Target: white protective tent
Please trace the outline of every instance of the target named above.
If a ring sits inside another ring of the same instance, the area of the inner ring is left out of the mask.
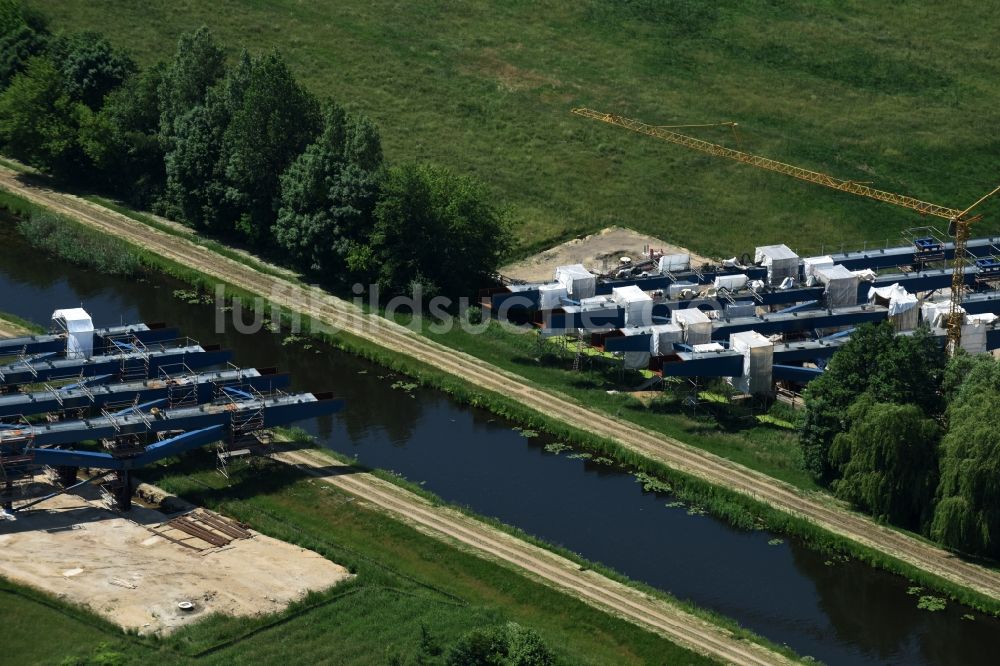
[[[577,300],[594,296],[596,287],[596,277],[592,274],[581,264],[558,266],[555,271],[555,279],[567,289],[568,297]]]
[[[744,360],[742,376],[732,378],[732,385],[743,393],[758,394],[770,392],[772,384],[773,360],[773,343],[766,337],[754,331],[747,331],[731,334],[730,339],[730,349],[742,353]]]
[[[690,265],[690,254],[665,254],[658,261],[658,270],[662,273],[678,271],[685,271],[689,269]]]
[[[917,297],[898,284],[897,283],[884,287],[873,287],[868,290],[868,302],[888,307],[889,317],[897,331],[913,330],[917,327],[920,310]]]
[[[921,308],[921,318],[930,328],[946,328],[951,306],[949,301],[939,301],[937,302],[925,302]],[[959,308],[960,312],[965,313],[964,308]]]
[[[693,346],[711,342],[712,324],[710,319],[704,312],[697,308],[686,308],[673,311],[672,315],[673,323],[679,325],[683,330],[685,344]]]
[[[653,301],[651,297],[636,285],[630,285],[623,287],[615,287],[612,291],[612,298],[624,311],[624,324],[628,327],[650,326],[652,322],[652,311]]]
[[[68,309],[60,309],[53,312],[52,321],[67,334],[66,343],[66,358],[90,358],[93,354],[93,345],[94,329],[91,316],[82,308],[72,308]]]
[[[568,291],[563,285],[558,283],[550,283],[539,285],[538,290],[540,295],[539,306],[540,310],[551,310],[562,306],[562,299],[568,297]]]
[[[798,279],[799,263],[799,256],[785,245],[781,245],[760,246],[755,249],[755,262],[766,267],[768,271],[768,280],[770,284],[779,284],[786,278]]]
[[[651,353],[655,356],[664,356],[674,353],[673,344],[683,342],[683,329],[679,325],[672,323],[656,325],[651,327]]]
[[[817,268],[814,273],[817,279],[826,286],[827,303],[829,307],[837,308],[857,305],[859,277],[842,265],[835,265],[828,268]]]

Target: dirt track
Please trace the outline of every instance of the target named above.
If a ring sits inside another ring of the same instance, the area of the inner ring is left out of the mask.
[[[737,491],[793,515],[803,517],[826,529],[1000,601],[1000,573],[960,559],[937,547],[878,524],[833,502],[830,497],[806,494],[789,485],[673,439],[588,408],[560,394],[530,385],[522,378],[469,355],[446,347],[377,316],[365,314],[353,305],[317,289],[300,287],[205,250],[185,239],[166,234],[104,208],[72,196],[22,183],[11,170],[0,169],[0,186],[103,232],[119,237],[227,283],[267,297],[270,301],[371,341],[393,351],[403,353],[482,388],[512,398],[542,413],[616,442],[647,457],[708,482]]]
[[[744,665],[792,663],[788,659],[759,645],[736,638],[727,631],[667,603],[591,571],[583,571],[570,560],[528,543],[451,509],[434,506],[419,496],[365,473],[339,474],[338,469],[346,466],[318,452],[296,451],[275,454],[274,458],[295,466],[372,504],[421,530],[438,538],[444,537],[491,559],[512,564],[536,579],[566,592],[593,606],[656,632],[685,647],[728,663]]]

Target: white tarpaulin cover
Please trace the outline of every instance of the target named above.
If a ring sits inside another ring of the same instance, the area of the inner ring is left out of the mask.
[[[815,269],[815,275],[826,287],[827,303],[829,307],[847,307],[857,305],[857,299],[859,278],[842,265],[836,265],[831,267]]]
[[[895,282],[894,284],[884,287],[873,287],[868,290],[868,302],[888,307],[890,318],[893,322],[895,328],[899,331],[913,330],[917,327],[919,315],[918,301],[917,297]]]
[[[658,268],[661,273],[677,271],[685,271],[689,269],[690,265],[690,254],[665,254],[658,261]]]
[[[828,268],[833,266],[834,264],[833,258],[827,255],[825,256],[807,257],[802,260],[803,270],[803,275],[805,279],[813,276],[817,268]]]
[[[799,257],[785,245],[760,246],[755,249],[755,262],[768,268],[768,280],[770,284],[776,284],[787,278],[797,279],[799,267]]]
[[[743,375],[731,379],[733,386],[744,393],[757,394],[770,392],[772,383],[773,357],[773,343],[766,337],[754,331],[746,331],[730,335],[730,349],[740,352],[744,356]]]
[[[712,324],[708,316],[698,308],[687,308],[673,311],[672,315],[673,323],[679,325],[683,330],[685,343],[692,346],[711,342]]]
[[[734,275],[722,275],[715,278],[713,285],[715,289],[725,288],[731,291],[737,291],[742,289],[747,285],[748,279],[746,275],[742,274],[736,274]]]
[[[558,266],[555,271],[555,279],[565,287],[570,298],[577,300],[594,296],[596,287],[596,277],[592,274],[581,264]]]
[[[924,322],[932,328],[946,328],[951,306],[949,301],[941,301],[939,302],[925,302],[921,308],[921,317]],[[960,308],[960,310],[964,315],[964,309]]]
[[[652,334],[651,341],[651,353],[655,356],[662,356],[672,354],[674,350],[672,344],[683,342],[683,329],[678,324],[668,323],[651,327]]]
[[[67,332],[67,339],[66,354],[67,358],[90,358],[93,354],[93,336],[94,330],[92,319],[88,313],[81,308],[72,308],[53,311],[52,319],[57,325]]]
[[[692,351],[702,353],[709,352],[718,352],[725,351],[725,349],[719,342],[710,342],[708,343],[698,344],[692,345]]]
[[[650,326],[652,322],[652,310],[653,302],[651,297],[634,284],[624,287],[617,287],[612,289],[612,298],[618,305],[624,309],[624,322],[626,326],[633,327]]]
[[[987,330],[991,328],[990,323],[976,318],[976,316],[968,316],[965,323],[962,327],[961,348],[970,354],[981,354],[987,352]]]
[[[861,270],[851,272],[858,277],[860,281],[869,282],[873,282],[878,276],[874,270],[870,269],[863,269]]]
[[[549,310],[554,309],[562,305],[561,299],[568,297],[568,291],[562,284],[558,283],[541,284],[538,288],[540,296],[539,306],[541,310]]]

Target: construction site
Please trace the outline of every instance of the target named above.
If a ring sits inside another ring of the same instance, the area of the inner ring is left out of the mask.
[[[644,245],[639,256],[619,256],[610,268],[605,255],[600,265],[557,264],[552,280],[531,281],[507,275],[504,286],[482,291],[485,308],[500,321],[537,328],[542,337],[573,345],[576,368],[585,358],[601,358],[658,377],[685,377],[696,384],[699,378],[724,378],[742,395],[782,395],[794,399],[811,380],[823,373],[828,361],[862,323],[890,322],[899,335],[909,335],[922,325],[953,355],[959,348],[972,355],[991,353],[1000,347],[1000,291],[1000,237],[972,238],[971,229],[981,218],[970,213],[1000,189],[994,189],[964,210],[947,208],[741,152],[638,121],[585,109],[574,109],[575,114],[709,154],[947,220],[949,236],[930,225],[907,230],[897,244],[802,258],[786,244],[759,246],[752,252],[717,261]]]
[[[80,307],[54,311],[51,334],[0,339],[0,573],[7,578],[91,609],[124,628],[141,633],[164,634],[212,613],[251,616],[277,612],[312,591],[324,590],[349,577],[348,571],[318,554],[254,532],[239,522],[186,502],[138,480],[143,468],[195,448],[212,446],[222,476],[237,461],[272,454],[272,428],[308,417],[336,413],[344,403],[326,395],[286,392],[288,376],[271,370],[243,369],[229,363],[232,353],[179,337],[176,329],[142,323],[96,329],[89,314]]]

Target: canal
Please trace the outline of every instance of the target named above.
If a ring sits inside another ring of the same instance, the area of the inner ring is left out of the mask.
[[[455,403],[443,393],[410,385],[407,379],[344,352],[279,333],[238,334],[231,325],[218,332],[213,305],[188,303],[173,294],[187,287],[168,278],[122,279],[81,269],[35,252],[17,235],[9,218],[0,218],[0,309],[47,326],[53,309],[83,305],[91,314],[97,327],[138,321],[167,323],[204,344],[218,343],[235,351],[234,362],[245,367],[277,367],[292,374],[293,389],[332,392],[348,401],[343,413],[298,424],[329,448],[358,458],[363,465],[395,471],[448,501],[464,505],[599,562],[635,579],[727,616],[760,634],[828,664],[993,664],[1000,621],[951,603],[941,612],[920,611],[905,579],[852,561],[835,561],[796,542],[764,531],[742,531],[660,494],[645,492],[631,475],[564,452],[552,454],[550,437],[517,431],[513,424],[487,412]]]

